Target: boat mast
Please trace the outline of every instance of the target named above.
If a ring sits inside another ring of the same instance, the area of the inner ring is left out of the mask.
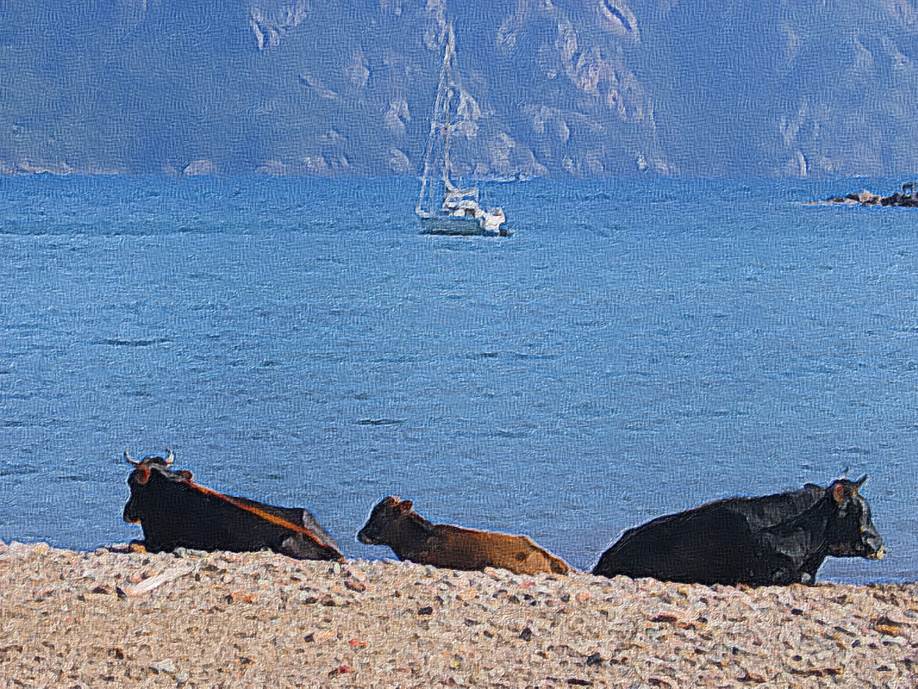
[[[444,145],[446,151],[448,144],[449,118],[440,125],[438,121],[439,112],[446,110],[448,115],[448,106],[452,96],[451,90],[448,85],[450,79],[451,67],[455,46],[455,41],[452,23],[447,26],[446,43],[431,120],[431,125],[426,144],[420,193],[416,207],[416,213],[420,216],[423,212],[424,197],[428,190],[434,144],[440,133],[441,126],[443,127]],[[447,159],[444,158],[444,177],[447,177]]]
[[[451,118],[449,116],[450,110],[450,106],[454,93],[452,88],[454,80],[450,72],[450,81],[446,91],[446,100],[444,104],[445,117],[443,127],[443,165],[442,176],[444,185],[447,190],[451,191],[455,188],[449,177],[450,161],[449,155],[452,126]],[[448,32],[447,43],[451,58],[454,51],[455,41],[452,23],[448,25]]]

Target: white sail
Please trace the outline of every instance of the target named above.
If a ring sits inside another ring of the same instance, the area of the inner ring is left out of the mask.
[[[421,182],[421,188],[416,209],[418,215],[433,213],[433,196],[435,192],[430,180],[433,172],[433,166],[436,153],[435,149],[445,141],[445,130],[448,125],[450,93],[449,88],[451,65],[454,53],[454,36],[451,25],[447,33],[446,43],[431,120],[431,125],[426,144]]]
[[[507,234],[503,226],[506,220],[502,209],[483,210],[479,204],[479,195],[477,187],[461,188],[451,180],[450,143],[456,124],[452,119],[452,103],[460,87],[455,67],[455,36],[451,22],[447,27],[444,53],[431,120],[431,125],[425,149],[420,191],[415,213],[420,217],[425,231],[452,234]],[[440,177],[439,184],[434,183],[435,175]]]

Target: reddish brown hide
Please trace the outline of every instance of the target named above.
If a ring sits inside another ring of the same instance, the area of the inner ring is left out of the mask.
[[[463,570],[481,570],[487,567],[506,569],[515,573],[532,575],[542,573],[567,574],[572,570],[565,561],[542,548],[527,536],[485,531],[449,525],[431,523],[412,510],[412,502],[390,496],[375,506],[367,523],[358,534],[358,539],[365,544],[390,546],[400,559],[447,568]]]

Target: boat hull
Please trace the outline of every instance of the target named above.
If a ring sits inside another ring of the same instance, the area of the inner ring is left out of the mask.
[[[469,217],[429,216],[419,218],[423,234],[451,235],[460,236],[508,236],[509,232],[504,228],[497,229],[485,228],[477,218]]]

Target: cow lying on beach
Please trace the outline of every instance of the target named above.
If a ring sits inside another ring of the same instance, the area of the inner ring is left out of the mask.
[[[727,584],[780,585],[796,583],[814,584],[817,571],[827,556],[881,559],[884,554],[883,541],[872,522],[869,506],[858,490],[866,480],[866,475],[855,482],[840,478],[825,489],[809,483],[802,490],[755,498],[732,498],[709,503],[685,512],[661,517],[625,532],[619,540],[603,554],[592,574],[608,576],[651,577],[663,580],[708,584]]]
[[[143,547],[152,552],[167,551],[180,547],[203,550],[252,551],[267,549],[299,559],[326,560],[344,559],[334,541],[306,509],[278,507],[219,493],[196,483],[189,471],[170,470],[174,457],[169,450],[166,457],[150,456],[135,462],[126,451],[124,458],[135,467],[128,479],[131,494],[123,512],[125,522],[141,524],[144,535]]]
[[[462,570],[481,570],[486,567],[503,568],[518,574],[554,573],[567,574],[571,568],[566,562],[540,547],[527,536],[505,534],[432,523],[413,511],[411,502],[391,495],[375,506],[367,522],[357,535],[359,542],[370,545],[389,545],[400,559],[438,567]]]

